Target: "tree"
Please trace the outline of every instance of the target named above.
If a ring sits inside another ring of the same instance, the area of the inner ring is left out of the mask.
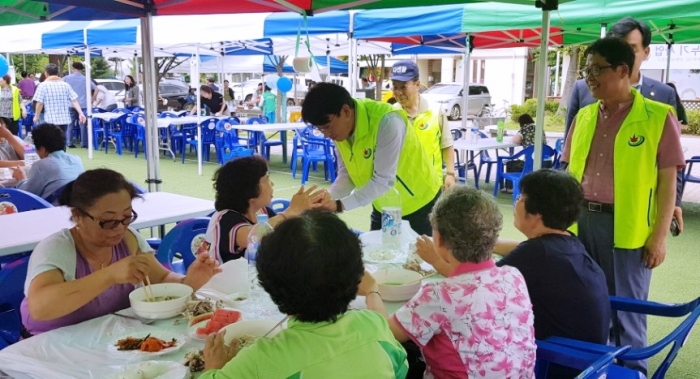
[[[44,72],[45,66],[49,63],[48,56],[44,54],[11,54],[11,63],[15,68],[18,78],[21,75],[19,75],[22,71],[26,71],[30,74],[34,73],[35,74]]]
[[[91,68],[91,78],[97,79],[102,78],[110,78],[114,76],[114,72],[111,68],[109,64],[105,59],[101,57],[91,58],[90,62]]]
[[[382,95],[383,79],[383,73],[385,69],[385,55],[381,54],[374,54],[370,55],[361,55],[359,60],[366,62],[368,71],[375,77],[375,99],[381,99]]]
[[[272,56],[271,60],[277,71],[277,75],[281,77],[285,75],[283,71],[285,62],[288,57],[287,54],[283,56]],[[283,117],[282,116],[282,93],[278,90],[278,95],[276,99],[275,116],[276,120],[270,120],[270,122],[282,122]]]
[[[578,79],[581,65],[581,60],[583,57],[582,50],[585,50],[585,46],[577,45],[579,46],[573,46],[568,48],[570,57],[570,61],[565,80],[562,87],[562,94],[557,112],[557,115],[561,116],[565,113],[567,105],[569,101],[573,87],[577,79]]]
[[[173,56],[174,57],[163,57],[155,58],[156,62],[156,67],[158,75],[156,83],[159,83],[162,78],[171,70],[179,66],[185,62],[185,60],[178,60],[178,58]]]
[[[115,77],[120,77],[124,74],[121,70],[123,59],[118,57],[111,57],[113,58],[108,58],[108,62],[110,62],[114,64],[114,68],[113,72]]]

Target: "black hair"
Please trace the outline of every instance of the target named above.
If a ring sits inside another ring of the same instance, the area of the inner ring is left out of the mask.
[[[533,215],[538,214],[542,216],[543,224],[549,228],[565,231],[578,219],[583,198],[583,193],[579,182],[567,172],[549,169],[543,169],[526,174],[519,183],[520,192],[524,195],[524,203],[526,212]]]
[[[586,49],[585,56],[597,54],[606,59],[613,69],[623,65],[628,66],[628,76],[631,76],[635,60],[635,55],[631,46],[625,41],[616,37],[605,37],[597,40]]]
[[[75,62],[72,64],[72,68],[75,69],[79,70],[81,71],[85,69],[85,67],[83,63],[79,62]]]
[[[200,88],[200,92],[213,93],[213,92],[212,88],[206,85],[201,85]]]
[[[638,20],[631,17],[625,17],[613,25],[608,32],[606,36],[611,37],[615,37],[623,39],[630,33],[635,30],[639,30],[642,36],[642,44],[645,49],[651,44],[651,31],[648,25],[643,21]]]
[[[27,78],[28,74],[27,71],[22,71],[21,74],[20,74],[22,78]]]
[[[140,197],[134,185],[127,180],[121,173],[108,169],[95,169],[86,171],[75,180],[66,185],[59,199],[59,204],[82,210],[89,209],[101,198],[109,194],[117,193],[123,190],[127,191],[131,198]]]
[[[389,104],[393,104],[392,105],[396,103],[397,103],[397,102],[396,98],[392,97],[387,100],[388,105]]]
[[[298,217],[291,218],[278,225],[274,232],[263,238],[258,252],[257,267],[259,282],[282,313],[293,315],[299,320],[305,322],[335,322],[339,316],[346,312],[349,304],[355,298],[364,270],[360,240],[341,219],[330,212],[310,209]]]
[[[58,67],[56,64],[50,63],[45,66],[45,72],[47,75],[48,76],[54,76],[58,75],[59,71]]]
[[[65,151],[66,147],[65,134],[61,128],[53,124],[48,123],[44,123],[32,130],[32,137],[34,145],[37,149],[43,147],[48,153],[52,153],[56,151]]]
[[[269,86],[265,85],[264,87],[264,91],[271,91],[271,88]]]
[[[260,181],[268,172],[267,162],[261,156],[251,156],[236,159],[228,162],[217,170],[214,175],[214,188],[216,192],[215,199],[215,209],[218,211],[229,209],[245,214],[248,210],[249,206],[249,200],[260,196]]]
[[[132,87],[136,86],[136,83],[134,77],[130,75],[126,75],[125,78],[129,78],[131,84],[129,84],[127,85],[125,81],[125,86],[127,90],[132,88]]]
[[[302,104],[302,118],[305,122],[316,126],[325,124],[329,122],[329,116],[334,115],[339,116],[344,105],[348,105],[351,109],[355,109],[355,104],[354,100],[348,91],[343,87],[336,84],[325,82],[316,84],[312,89],[308,91]]]
[[[535,122],[532,117],[528,114],[524,113],[526,114],[522,114],[518,119],[520,126],[522,126],[535,123]]]

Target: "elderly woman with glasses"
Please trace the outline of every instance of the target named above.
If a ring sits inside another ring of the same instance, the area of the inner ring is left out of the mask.
[[[420,256],[446,278],[442,280],[425,283],[414,297],[392,315],[388,316],[376,284],[370,274],[365,274],[360,287],[365,288],[367,307],[386,316],[395,338],[401,342],[412,341],[420,347],[426,362],[425,378],[532,378],[535,359],[535,342],[532,307],[523,275],[513,267],[497,267],[490,255],[502,226],[502,216],[494,199],[484,192],[464,186],[455,186],[443,193],[434,206],[430,218],[433,229],[433,242],[423,235],[417,242],[417,250]]]
[[[65,187],[59,202],[71,208],[71,218],[75,223],[74,227],[62,230],[48,237],[37,245],[30,258],[24,292],[26,296],[21,305],[22,321],[27,335],[33,335],[101,316],[129,307],[128,295],[139,284],[149,279],[151,283],[180,282],[198,289],[220,270],[217,263],[205,254],[200,255],[189,268],[186,276],[173,273],[164,268],[155,258],[152,250],[140,234],[128,226],[136,220],[138,215],[132,208],[132,200],[138,196],[133,185],[119,173],[105,168],[87,171]]]

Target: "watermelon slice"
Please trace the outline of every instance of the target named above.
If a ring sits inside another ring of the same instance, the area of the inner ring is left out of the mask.
[[[208,320],[212,318],[214,314],[213,312],[208,312],[195,317],[190,320],[189,326],[191,327],[203,321]]]
[[[237,322],[241,319],[242,315],[240,311],[229,309],[216,309],[210,319],[204,327],[197,328],[196,334],[200,336],[207,336],[213,333],[217,332],[226,326]],[[201,322],[202,320],[198,321]]]

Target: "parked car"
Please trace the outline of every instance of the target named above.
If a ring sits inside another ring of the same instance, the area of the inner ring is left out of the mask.
[[[125,94],[125,85],[123,80],[115,79],[94,79],[99,85],[103,85],[118,101],[122,100]]]
[[[158,107],[158,111],[163,111],[169,108],[176,110],[181,110],[185,99],[189,90],[189,85],[181,80],[171,79],[162,79],[160,80],[158,93],[162,98],[167,100],[166,105],[161,101],[157,101]],[[139,84],[141,99],[141,104],[143,104],[143,85]],[[124,94],[122,92],[122,96],[117,98],[118,102],[123,99]]]
[[[460,83],[437,83],[426,90],[422,95],[430,101],[437,104],[448,116],[449,120],[456,120],[460,119],[463,113],[462,107],[463,85]],[[488,89],[485,85],[472,83],[469,87],[468,110],[467,114],[477,116],[485,106],[491,104],[491,96]]]

